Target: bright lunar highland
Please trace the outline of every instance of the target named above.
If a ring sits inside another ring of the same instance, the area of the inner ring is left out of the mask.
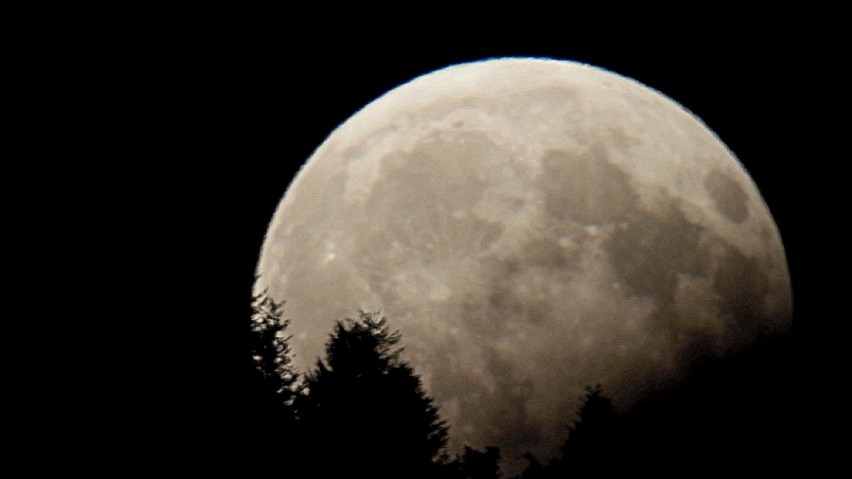
[[[272,220],[261,252],[256,289],[284,302],[295,363],[304,371],[316,364],[336,320],[356,316],[359,309],[383,312],[402,334],[403,358],[413,366],[450,427],[451,447],[499,445],[510,469],[527,449],[545,460],[557,454],[586,385],[601,384],[618,408],[626,408],[645,395],[678,379],[690,361],[703,354],[721,356],[764,335],[790,327],[792,314],[791,286],[782,242],[766,204],[744,168],[720,140],[694,115],[663,95],[635,81],[601,69],[572,62],[537,59],[498,59],[449,67],[418,78],[385,94],[346,121],[315,151],[289,187]]]

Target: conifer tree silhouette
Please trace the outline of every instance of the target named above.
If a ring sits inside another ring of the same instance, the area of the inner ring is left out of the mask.
[[[305,380],[305,393],[297,397],[295,406],[306,444],[306,456],[310,461],[310,477],[428,478],[440,477],[447,434],[447,429],[431,399],[424,392],[419,378],[408,364],[400,359],[399,332],[389,332],[386,318],[374,313],[361,312],[358,318],[337,322],[325,349],[326,360],[318,360],[315,369],[307,374]]]
[[[586,477],[613,474],[617,458],[611,457],[617,453],[615,430],[617,416],[611,399],[603,395],[602,385],[587,386],[577,418],[570,427],[569,437],[563,445],[561,460],[552,461],[549,471],[550,477]]]
[[[484,452],[466,445],[462,455],[450,464],[452,472],[448,477],[455,479],[498,479],[500,476],[500,465],[501,454],[499,448],[488,446]]]
[[[301,456],[299,439],[302,435],[299,430],[295,414],[295,399],[300,394],[301,378],[293,365],[289,345],[289,336],[285,333],[290,322],[283,317],[283,302],[276,301],[263,291],[252,298],[251,331],[249,336],[251,357],[258,379],[252,384],[256,387],[247,417],[251,422],[248,426],[251,436],[245,443],[245,454],[251,458],[251,472],[245,472],[255,477],[273,477],[278,471],[280,462],[289,463]]]
[[[548,468],[543,465],[532,453],[528,452],[523,455],[527,462],[527,466],[521,476],[514,478],[515,479],[545,479],[551,477],[548,472]]]
[[[268,296],[267,292],[263,291],[252,298],[252,332],[253,330],[251,352],[255,367],[274,394],[278,395],[280,402],[286,407],[291,407],[299,388],[299,377],[293,365],[289,344],[290,337],[286,335],[286,329],[290,322],[283,317],[283,302],[277,302]]]

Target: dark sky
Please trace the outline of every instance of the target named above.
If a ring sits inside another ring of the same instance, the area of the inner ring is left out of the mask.
[[[215,154],[239,158],[236,172],[213,172],[234,182],[238,177],[251,187],[237,186],[247,205],[238,213],[251,233],[237,239],[245,248],[244,268],[252,263],[253,243],[259,246],[265,226],[293,175],[302,163],[336,126],[379,95],[407,80],[449,64],[497,56],[546,56],[587,62],[636,79],[666,94],[699,116],[724,141],[751,174],[773,214],[787,249],[796,298],[805,293],[797,273],[808,267],[798,252],[806,248],[802,238],[804,223],[813,217],[803,211],[803,199],[811,193],[806,166],[817,152],[807,140],[814,121],[813,98],[807,86],[813,80],[807,44],[785,35],[754,36],[758,40],[742,41],[733,30],[710,39],[699,31],[657,31],[625,35],[625,40],[607,39],[603,31],[595,35],[546,33],[515,35],[495,33],[483,36],[478,29],[455,35],[401,28],[385,33],[352,25],[337,35],[341,40],[322,47],[306,38],[281,30],[269,20],[254,29],[247,18],[236,30],[217,39],[222,47],[209,52],[206,67],[212,68],[210,96],[200,100],[216,120],[209,137],[223,146]],[[229,195],[230,210],[237,207]]]
[[[828,74],[819,55],[823,40],[792,33],[780,23],[760,21],[761,31],[755,32],[756,19],[735,25],[724,22],[704,30],[687,22],[678,28],[649,26],[628,31],[595,22],[583,28],[554,20],[539,28],[534,18],[509,18],[492,25],[479,18],[422,25],[399,21],[398,27],[352,20],[339,27],[323,21],[323,16],[276,10],[222,7],[186,11],[150,24],[120,54],[142,59],[126,72],[133,86],[126,93],[144,105],[146,131],[139,139],[148,155],[138,163],[151,184],[159,231],[155,241],[168,247],[173,274],[181,276],[168,302],[176,308],[157,322],[157,331],[191,347],[157,362],[167,373],[157,400],[164,412],[156,415],[174,429],[163,450],[187,441],[204,446],[207,451],[230,451],[256,428],[247,370],[245,328],[255,264],[269,219],[295,172],[333,128],[388,89],[422,74],[450,64],[496,56],[543,56],[583,61],[629,76],[666,94],[699,116],[733,151],[752,176],[775,218],[787,251],[794,291],[796,354],[813,367],[813,384],[796,384],[800,388],[817,387],[828,374],[819,342],[834,320],[823,309],[817,268],[810,259],[814,231],[825,231],[819,213],[822,194],[814,185],[826,154],[812,144],[826,121],[815,105]],[[816,403],[803,406],[810,414]],[[189,296],[194,306],[180,300]]]

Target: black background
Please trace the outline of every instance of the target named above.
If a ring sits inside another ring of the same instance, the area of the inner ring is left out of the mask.
[[[326,134],[360,108],[389,89],[414,77],[450,64],[496,56],[547,56],[588,62],[636,79],[666,94],[695,113],[733,150],[757,184],[772,212],[784,240],[794,284],[796,319],[792,342],[767,354],[761,351],[744,361],[752,371],[720,386],[712,378],[694,394],[715,394],[715,388],[736,388],[746,384],[742,393],[755,399],[744,399],[744,408],[765,408],[764,416],[740,430],[726,429],[727,434],[749,438],[736,441],[716,430],[695,446],[706,450],[708,455],[731,450],[750,449],[730,462],[746,463],[757,472],[764,459],[754,459],[774,454],[788,455],[814,446],[804,438],[811,437],[809,418],[820,406],[805,401],[812,397],[804,391],[816,376],[806,372],[805,361],[815,349],[810,336],[819,320],[813,317],[811,291],[805,282],[807,247],[802,237],[807,220],[802,206],[802,164],[813,150],[801,141],[809,98],[796,93],[801,72],[791,70],[790,58],[807,54],[795,52],[796,44],[768,40],[722,48],[719,44],[690,44],[689,37],[631,40],[607,48],[593,38],[547,38],[537,42],[520,38],[478,41],[460,39],[446,44],[407,45],[406,39],[417,35],[399,32],[396,39],[350,43],[351,37],[330,48],[280,50],[261,34],[257,41],[247,41],[241,50],[230,52],[236,65],[221,74],[230,81],[221,83],[232,103],[220,111],[215,97],[210,98],[213,113],[221,113],[223,126],[216,139],[225,143],[222,152],[229,151],[218,177],[221,189],[200,200],[199,208],[214,216],[209,223],[226,236],[225,253],[215,254],[214,277],[223,273],[223,295],[217,295],[217,301],[234,300],[216,319],[215,327],[229,332],[221,337],[221,347],[228,352],[220,368],[239,379],[242,353],[231,340],[242,328],[253,270],[267,223],[295,171],[323,140]],[[243,408],[251,409],[251,396],[241,396],[240,387],[229,391],[226,397]],[[693,400],[686,414],[702,415],[691,407],[712,407],[725,398]],[[233,427],[244,428],[242,421],[254,417],[238,413]],[[736,446],[714,449],[712,445],[731,440]],[[752,412],[736,411],[750,419]],[[778,434],[791,433],[780,440]]]
[[[246,346],[254,270],[267,224],[296,171],[334,128],[372,100],[401,83],[450,64],[501,56],[536,56],[583,61],[635,79],[667,95],[700,117],[739,158],[761,191],[782,234],[793,282],[795,315],[793,331],[772,358],[784,364],[777,369],[761,364],[775,375],[760,400],[785,389],[792,392],[767,408],[778,421],[773,430],[790,432],[786,454],[797,452],[805,463],[823,446],[819,435],[835,399],[827,390],[834,363],[823,343],[838,321],[823,303],[827,280],[811,252],[831,247],[812,233],[825,230],[822,218],[834,203],[823,178],[837,155],[820,144],[831,128],[824,95],[834,87],[830,37],[794,26],[813,23],[795,12],[744,18],[736,11],[710,18],[707,12],[684,14],[682,20],[665,25],[636,22],[632,28],[609,23],[600,15],[546,11],[494,20],[439,11],[391,12],[392,18],[366,21],[328,6],[329,12],[299,13],[280,8],[206,6],[165,12],[125,13],[93,32],[78,31],[88,41],[65,49],[77,57],[63,74],[80,77],[97,99],[101,143],[99,154],[121,160],[121,180],[93,202],[110,218],[126,218],[113,234],[132,239],[132,247],[100,248],[129,265],[134,286],[119,285],[140,318],[132,323],[145,341],[134,341],[134,348],[108,347],[118,358],[114,379],[128,385],[127,391],[111,392],[108,401],[120,419],[109,427],[124,444],[142,442],[144,459],[134,463],[160,464],[164,458],[189,467],[243,464],[254,438],[266,433]],[[141,366],[129,382],[125,363]],[[754,450],[771,457],[775,444]],[[156,442],[139,439],[153,432]]]

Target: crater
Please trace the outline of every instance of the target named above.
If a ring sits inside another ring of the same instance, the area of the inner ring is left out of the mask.
[[[721,214],[730,220],[736,223],[740,223],[746,219],[749,215],[747,204],[747,196],[741,186],[729,176],[715,169],[705,178],[704,185],[711,197],[713,201],[715,209]]]

